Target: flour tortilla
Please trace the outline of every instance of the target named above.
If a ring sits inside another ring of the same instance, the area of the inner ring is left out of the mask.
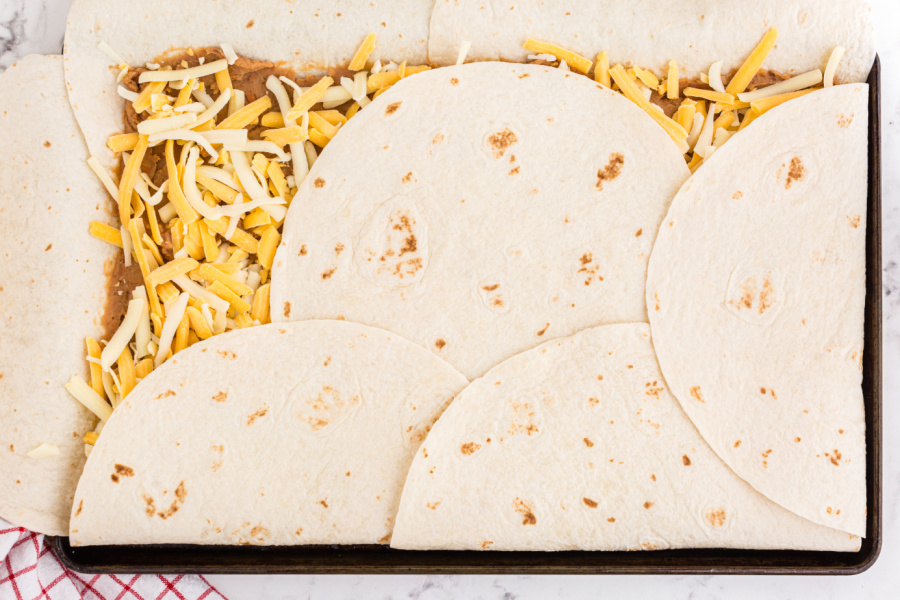
[[[272,273],[272,320],[340,317],[394,331],[434,351],[471,379],[512,355],[550,339],[606,322],[646,321],[644,294],[646,263],[656,231],[671,198],[689,174],[683,158],[667,135],[648,115],[624,97],[581,76],[546,67],[497,63],[479,63],[433,70],[401,81],[347,123],[313,166],[289,209]]]
[[[116,94],[116,70],[111,59],[97,47],[103,40],[131,66],[142,66],[170,50],[216,46],[228,42],[240,56],[282,63],[301,74],[346,65],[369,33],[377,33],[376,46],[369,61],[408,60],[410,65],[426,63],[428,23],[433,0],[415,0],[400,3],[387,0],[289,0],[130,0],[126,2],[105,0],[75,0],[68,17],[65,42],[66,76],[70,100],[91,152],[111,170],[116,164],[115,157],[105,146],[108,136],[122,132],[125,100]]]
[[[463,391],[440,418],[416,454],[404,488],[391,547],[407,549],[576,550],[625,550],[710,547],[857,551],[861,541],[855,536],[810,522],[769,501],[733,473],[709,448],[666,388],[659,371],[646,324],[621,324],[595,328],[546,344],[501,363]]]
[[[866,477],[864,408],[861,388],[865,289],[865,248],[867,197],[867,85],[846,85],[815,92],[767,112],[713,155],[679,192],[663,224],[650,261],[647,290],[650,321],[662,371],[672,391],[712,448],[734,471],[767,497],[807,519],[859,535],[866,534]]]
[[[100,321],[106,301],[107,278],[104,271],[116,256],[116,249],[87,235],[90,220],[110,222],[109,198],[86,163],[87,151],[67,102],[61,56],[27,56],[0,75],[0,146],[3,150],[3,174],[0,178],[0,226],[4,231],[0,243],[0,349],[0,516],[16,525],[49,535],[65,535],[75,486],[84,461],[83,435],[94,427],[95,418],[66,392],[64,384],[76,373],[88,379],[84,337],[99,337],[103,331]],[[31,458],[26,454],[44,443],[57,446],[59,454],[46,458]]]
[[[455,64],[462,41],[471,41],[468,59],[525,61],[531,53],[521,47],[528,37],[556,44],[592,59],[601,51],[608,51],[610,64],[633,64],[662,73],[672,59],[682,68],[682,76],[696,76],[707,71],[713,61],[723,60],[723,74],[739,67],[770,27],[779,29],[779,40],[763,67],[792,75],[824,67],[834,46],[843,46],[847,51],[835,77],[842,82],[864,82],[875,58],[875,35],[870,6],[861,0],[684,0],[675,3],[651,0],[572,2],[549,2],[538,0],[437,0],[432,16],[429,43],[429,60],[439,64]]]
[[[159,543],[286,545],[385,543],[389,540],[404,478],[421,440],[450,399],[467,384],[466,379],[444,362],[410,342],[382,330],[336,321],[312,321],[292,324],[273,324],[231,332],[189,347],[143,380],[115,411],[88,460],[76,494],[70,533],[72,545]]]

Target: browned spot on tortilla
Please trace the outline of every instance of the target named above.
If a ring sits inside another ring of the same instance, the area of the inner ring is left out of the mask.
[[[145,509],[145,513],[150,517],[154,516],[155,512],[155,504],[153,498],[146,494],[142,494],[142,498],[143,498],[146,504]]]
[[[598,403],[599,405],[599,399],[595,397],[590,397],[589,396],[588,401],[591,406],[596,406]]]
[[[325,280],[329,279],[334,273],[336,270],[336,268],[332,268],[328,270],[327,270],[321,274],[321,279]]]
[[[705,404],[705,401],[702,396],[700,386],[694,386],[689,389],[690,394],[695,400]]]
[[[843,429],[839,429],[838,432],[840,434],[844,434],[844,430]]]
[[[617,520],[613,517],[609,517],[607,520],[608,522],[613,523]]]
[[[794,442],[797,443],[801,442],[801,438],[799,437],[795,437]]]
[[[542,329],[535,333],[539,337],[544,335],[548,329],[551,323],[547,323]]]
[[[485,550],[490,548],[493,544],[495,542],[488,540],[484,540],[480,542],[480,547]]]
[[[591,508],[595,508],[599,505],[598,504],[597,502],[589,498],[585,497],[583,497],[583,503],[587,506]]]
[[[270,531],[261,525],[257,525],[251,529],[250,534],[251,537],[263,539],[271,535]]]
[[[692,463],[690,459],[687,455],[683,455],[682,457],[682,461],[684,466],[690,466]]]
[[[116,463],[114,466],[115,472],[113,481],[119,482],[117,476],[126,477],[134,477],[134,470],[130,467],[120,464]]]
[[[846,218],[850,224],[853,229],[858,228],[860,223],[860,217],[859,215],[855,215],[851,216],[849,214]]]
[[[50,141],[45,141],[43,145],[48,148],[52,145]]]
[[[432,141],[433,144],[437,144],[442,142],[445,138],[444,134],[440,133],[439,133],[434,136],[434,137]]]
[[[520,167],[518,166],[516,166],[508,172],[508,175],[515,175],[519,173],[520,171]]]
[[[824,456],[828,457],[831,464],[835,466],[839,466],[842,456],[839,450],[834,449],[832,453],[826,452]]]
[[[597,175],[597,182],[594,187],[598,190],[603,190],[603,183],[611,181],[617,178],[621,173],[624,162],[624,158],[622,154],[618,153],[614,153],[609,156],[609,161],[606,166],[598,170]]]
[[[732,195],[732,199],[736,200],[740,200],[743,196],[743,194],[741,191],[737,191]]]
[[[80,515],[82,511],[83,507],[83,499],[79,501],[78,509],[77,507],[75,514],[76,517]]]
[[[515,511],[523,516],[522,524],[525,526],[530,525],[535,525],[537,521],[536,517],[532,511],[531,507],[524,501],[517,497],[513,502],[513,504]]]
[[[184,484],[184,480],[182,480],[177,487],[175,491],[175,498],[169,508],[164,511],[157,512],[156,515],[165,520],[172,516],[178,511],[185,500],[187,495],[186,489]],[[153,499],[145,495],[144,498],[148,505],[146,511],[150,515],[152,516]]]
[[[741,440],[737,440],[733,445],[734,448],[736,448],[740,446],[741,444]]]
[[[217,353],[220,354],[223,358],[231,360],[235,360],[237,357],[236,353],[232,351],[224,350],[217,350]]]
[[[384,114],[387,116],[392,114],[398,110],[402,103],[402,101],[397,101],[387,106]]]
[[[497,307],[501,307],[505,305],[501,296],[496,296],[491,299],[491,305]]]
[[[635,234],[635,237],[640,237],[642,234],[642,228],[641,228],[637,230]]]
[[[402,183],[408,183],[414,180],[415,179],[413,173],[414,172],[408,172],[402,179]]]
[[[322,188],[325,185],[326,181],[320,177],[314,180],[314,187],[318,188]]]
[[[290,318],[291,310],[291,303],[287,301],[285,301],[283,305],[283,313],[285,318]]]
[[[262,417],[266,415],[268,411],[268,407],[265,407],[258,410],[254,413],[248,416],[247,423],[248,426],[254,423],[256,419]]]
[[[852,123],[855,113],[848,117],[843,114],[839,115],[837,123],[839,127],[843,128],[847,128]]]
[[[724,508],[714,508],[707,511],[704,516],[706,521],[713,527],[722,527],[726,521],[726,513]]]
[[[432,510],[436,510],[436,507],[442,502],[440,501],[430,503],[426,503],[427,508],[431,509]]]
[[[592,447],[594,446],[594,442],[593,442],[588,438],[586,437],[582,439],[587,447]]]
[[[643,507],[646,509],[650,509],[653,505],[654,507],[654,503],[650,501],[647,501],[643,503]]]
[[[450,81],[451,85],[456,86],[459,82],[460,81],[456,78],[451,78]]]
[[[303,244],[300,249],[298,255],[301,256],[305,256],[308,252],[307,245]]]
[[[470,455],[479,449],[480,449],[481,445],[477,443],[473,442],[462,444],[461,448],[461,452],[465,455]]]
[[[50,250],[51,248],[52,250],[52,243],[51,243],[45,248],[45,252]]]
[[[447,342],[443,339],[442,338],[438,338],[435,342],[434,344],[439,350],[444,348]]]
[[[651,474],[650,479],[655,482],[657,479],[655,475],[656,474]]]
[[[392,535],[391,531],[380,538],[378,541],[379,544],[386,544],[390,543]]]
[[[334,250],[336,255],[340,255],[340,254],[345,248],[344,244],[342,243],[337,243],[335,246]]]
[[[402,256],[406,253],[413,253],[417,251],[417,240],[415,235],[410,235],[404,239],[403,245],[400,249],[400,253],[399,256]]]
[[[9,447],[11,452],[15,452],[14,444],[10,444],[10,446]]]
[[[327,356],[325,360],[323,362],[323,366],[327,366],[326,367],[330,364],[331,358],[331,356]]]
[[[519,79],[525,78],[530,76],[530,73],[525,73],[523,74],[518,76]]]
[[[255,22],[255,20],[251,19],[252,20],[248,21],[245,27],[246,28],[252,28]]]
[[[492,149],[493,157],[497,159],[501,158],[512,145],[518,141],[516,134],[507,128],[503,130],[495,133],[488,137],[488,144]]]
[[[482,289],[486,291],[493,291],[499,288],[499,284],[491,284],[493,285],[483,286],[482,285]]]
[[[321,500],[318,503],[327,509],[328,508],[327,499],[328,498]]]
[[[799,156],[796,156],[791,159],[787,177],[785,184],[785,189],[790,189],[794,181],[799,181],[803,179],[806,171]]]
[[[170,389],[165,392],[161,393],[154,398],[156,400],[176,395],[176,393],[172,390]]]
[[[218,403],[225,402],[223,401],[227,400],[228,396],[227,392],[223,391],[219,391],[213,396],[212,397],[213,400]]]
[[[762,290],[759,297],[759,314],[763,314],[767,309],[771,307],[774,301],[772,297],[774,294],[774,288],[768,276],[764,277]]]

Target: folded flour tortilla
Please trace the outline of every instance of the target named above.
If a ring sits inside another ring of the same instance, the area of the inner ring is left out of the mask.
[[[553,43],[593,60],[599,51],[607,51],[610,63],[632,64],[661,72],[671,59],[678,64],[683,75],[694,76],[707,71],[713,61],[723,60],[723,74],[739,67],[765,31],[775,26],[780,32],[779,39],[763,68],[789,74],[797,74],[823,67],[835,45],[844,47],[847,51],[835,77],[842,83],[864,82],[875,58],[875,37],[870,5],[862,0],[683,0],[677,3],[653,0],[570,2],[550,2],[539,0],[437,0],[432,14],[429,44],[429,61],[443,65],[455,63],[462,42],[471,42],[468,59],[525,61],[530,53],[521,46],[528,38]]]
[[[582,76],[542,66],[480,63],[428,71],[400,81],[348,122],[313,166],[290,207],[272,273],[272,320],[342,318],[394,331],[434,351],[471,379],[508,357],[544,341],[599,324],[646,320],[644,293],[647,257],[668,203],[689,173],[682,156],[663,130],[634,103]]]
[[[618,324],[589,329],[568,338],[552,341],[501,363],[465,389],[442,415],[416,454],[404,487],[391,547],[410,549],[566,550],[624,550],[713,547],[766,549],[857,550],[861,541],[856,536],[810,522],[768,500],[732,472],[706,444],[667,389],[658,368],[646,324]]]
[[[440,359],[394,334],[356,324],[334,321],[312,321],[249,328],[214,337],[182,351],[142,381],[114,412],[88,460],[75,497],[70,534],[72,545],[151,543],[234,544],[276,545],[386,543],[390,536],[404,478],[418,445],[450,399],[467,384],[465,378]]]
[[[116,68],[113,60],[97,47],[102,40],[130,66],[142,66],[169,51],[230,44],[239,56],[279,63],[300,73],[318,72],[347,64],[365,37],[374,32],[377,36],[376,46],[370,57],[371,61],[408,60],[412,65],[426,61],[428,22],[433,0],[391,2],[364,0],[344,0],[339,3],[310,0],[269,0],[250,2],[243,0],[132,0],[126,2],[111,2],[107,0],[76,0],[69,13],[65,41],[66,79],[73,108],[91,151],[109,170],[115,166],[115,156],[105,146],[108,136],[122,132],[125,100],[115,93]]]
[[[87,235],[90,220],[109,223],[108,196],[87,165],[87,151],[66,99],[62,56],[28,56],[0,75],[0,141],[4,153],[0,192],[0,224],[5,232],[0,242],[0,326],[0,516],[13,523],[44,534],[65,535],[75,487],[84,459],[83,435],[92,429],[96,418],[70,396],[64,386],[74,373],[89,379],[84,358],[86,336],[99,337],[104,330],[100,321],[107,299],[107,269],[116,255],[115,248]],[[27,455],[44,444],[44,459]]]
[[[650,262],[647,287],[649,317],[659,361],[669,387],[711,447],[740,476],[772,500],[807,519],[859,535],[866,534],[866,478],[864,406],[861,388],[865,291],[865,249],[867,198],[867,85],[846,85],[814,92],[769,111],[715,153],[678,193],[662,226]]]

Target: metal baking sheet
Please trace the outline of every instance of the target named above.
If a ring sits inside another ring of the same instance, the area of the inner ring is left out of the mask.
[[[882,406],[881,193],[880,60],[877,56],[868,81],[870,85],[868,163],[869,172],[866,243],[867,259],[863,385],[866,414],[868,531],[858,553],[705,549],[643,552],[486,552],[464,551],[401,551],[382,546],[315,546],[275,547],[178,545],[71,547],[66,537],[52,539],[52,549],[67,567],[85,573],[230,573],[431,574],[779,574],[852,575],[866,570],[877,560],[882,544]]]

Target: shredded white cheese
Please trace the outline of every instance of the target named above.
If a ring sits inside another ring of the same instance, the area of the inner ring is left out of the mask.
[[[231,45],[227,43],[221,43],[220,46],[227,61],[228,65],[234,65],[238,58],[236,53]]]
[[[194,124],[199,120],[196,114],[188,112],[183,114],[155,119],[148,119],[140,122],[137,127],[139,133],[143,135],[149,135],[179,129]]]
[[[27,456],[31,458],[38,459],[48,458],[59,455],[60,453],[58,446],[48,443],[43,443],[38,446],[27,453]]]
[[[459,65],[463,64],[472,45],[471,41],[463,41],[460,46],[458,56],[455,64]]]
[[[206,64],[200,65],[191,68],[166,71],[146,71],[140,74],[138,81],[143,84],[149,82],[173,82],[184,81],[190,79],[198,79],[205,76],[212,75],[220,71],[226,70],[228,66],[228,62],[225,58]]]
[[[116,332],[109,341],[101,354],[101,365],[104,370],[109,370],[129,343],[140,323],[142,311],[146,305],[146,301],[142,298],[136,297],[130,301],[124,318]]]
[[[829,58],[825,69],[824,78],[824,87],[832,87],[834,84],[834,76],[837,68],[844,54],[845,50],[842,46],[836,46],[833,50]]]
[[[95,414],[102,422],[108,420],[112,413],[112,407],[98,394],[78,375],[73,375],[65,386],[71,395],[89,410]]]
[[[739,100],[743,102],[752,102],[776,95],[794,92],[819,84],[823,79],[823,74],[821,70],[817,69],[816,70],[808,72],[754,91],[738,94]]]
[[[170,350],[178,326],[184,314],[190,297],[188,293],[183,292],[167,307],[165,319],[161,333],[160,338],[159,348],[154,359],[154,367],[157,368],[164,362]]]
[[[117,65],[127,65],[127,62],[106,43],[105,41],[101,40],[98,44],[98,48],[114,61],[113,62]]]
[[[716,61],[710,67],[708,77],[708,83],[713,90],[721,93],[725,93],[726,89],[721,77],[721,72],[723,64],[723,61]]]

